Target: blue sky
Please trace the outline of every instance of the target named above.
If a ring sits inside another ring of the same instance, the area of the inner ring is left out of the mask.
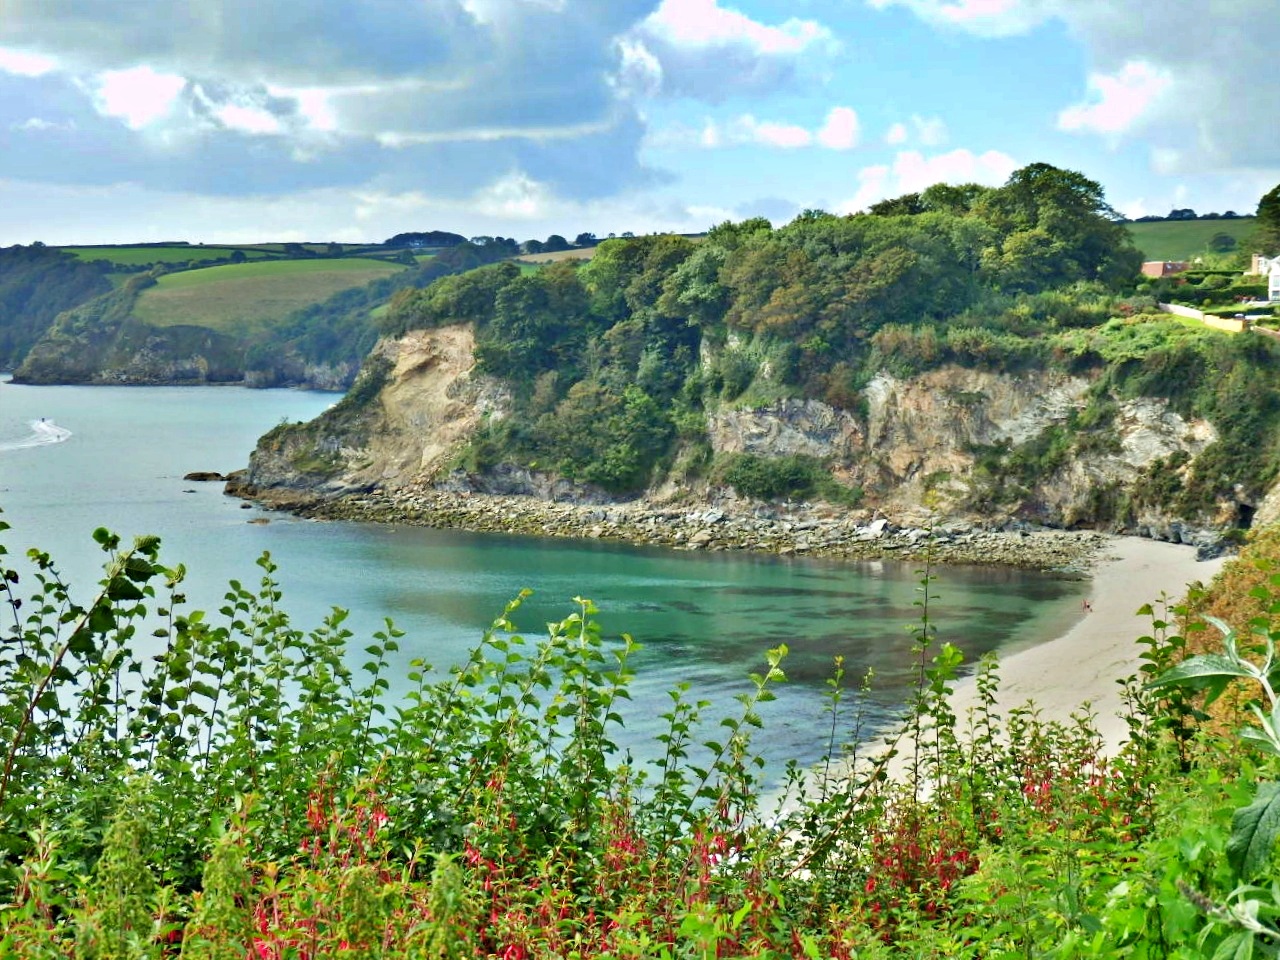
[[[0,0],[0,244],[146,241],[379,240],[400,231],[437,229],[528,239],[561,234],[703,230],[721,220],[763,215],[780,225],[808,207],[843,213],[940,181],[998,184],[1019,167],[1038,160],[1081,171],[1102,184],[1112,205],[1130,217],[1177,208],[1252,213],[1260,196],[1280,181],[1280,60],[1264,41],[1280,22],[1278,0],[824,0],[114,0]]]

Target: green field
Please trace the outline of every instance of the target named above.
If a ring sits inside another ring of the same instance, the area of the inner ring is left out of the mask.
[[[61,247],[64,251],[84,260],[106,260],[124,266],[137,266],[150,263],[185,263],[191,260],[203,260],[229,257],[237,250],[242,250],[248,259],[259,259],[271,255],[266,251],[252,247],[175,245],[171,246],[117,246]]]
[[[1217,233],[1224,233],[1237,239],[1237,252],[1252,253],[1246,246],[1255,228],[1254,217],[1234,219],[1167,221],[1126,224],[1137,247],[1147,260],[1163,260],[1180,261],[1206,254],[1208,241]]]
[[[189,324],[203,326],[235,335],[276,322],[295,310],[323,300],[343,289],[358,286],[399,271],[403,266],[366,259],[284,260],[219,266],[165,275],[140,296],[133,312],[136,319],[154,326]]]

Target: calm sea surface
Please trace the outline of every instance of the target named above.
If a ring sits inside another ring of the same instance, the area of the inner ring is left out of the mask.
[[[523,588],[535,590],[516,618],[528,636],[572,612],[575,594],[595,600],[607,635],[630,634],[642,645],[624,739],[640,755],[648,755],[672,686],[687,680],[694,695],[729,711],[735,694],[749,690],[747,672],[762,669],[764,650],[785,642],[792,650],[784,665],[789,681],[765,712],[766,731],[757,738],[773,771],[790,759],[811,763],[825,750],[830,724],[821,694],[834,656],[843,654],[853,686],[869,667],[877,678],[865,708],[879,722],[894,714],[910,681],[910,628],[920,620],[918,578],[913,566],[883,562],[845,564],[720,553],[684,553],[603,544],[346,523],[317,523],[247,508],[221,494],[221,485],[182,481],[183,474],[197,470],[230,471],[244,465],[257,437],[280,421],[310,419],[336,400],[334,395],[234,388],[28,387],[0,381],[0,507],[12,529],[2,536],[12,555],[35,545],[49,552],[86,600],[100,571],[101,557],[90,536],[103,525],[123,535],[158,534],[167,564],[186,563],[191,607],[216,611],[229,578],[256,585],[262,573],[253,561],[266,550],[279,565],[284,604],[298,627],[315,626],[332,605],[347,608],[359,640],[390,617],[405,631],[392,692],[413,658],[424,658],[442,674],[464,657],[507,601]],[[972,661],[988,650],[1024,647],[1060,634],[1075,620],[1085,585],[1042,575],[995,569],[954,568],[939,570],[931,604],[940,639],[958,643]]]

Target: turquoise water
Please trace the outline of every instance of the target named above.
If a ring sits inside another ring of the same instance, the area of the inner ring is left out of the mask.
[[[413,658],[424,658],[441,672],[465,658],[484,628],[523,587],[536,591],[516,616],[520,628],[531,635],[572,612],[575,594],[595,600],[607,635],[627,632],[642,644],[625,739],[641,755],[646,755],[674,683],[688,681],[692,696],[714,701],[713,711],[732,709],[734,695],[748,690],[747,672],[762,669],[764,650],[783,642],[792,650],[784,666],[790,679],[766,710],[767,731],[759,738],[773,770],[789,759],[812,762],[826,747],[829,724],[821,695],[834,656],[843,655],[853,685],[868,668],[875,670],[875,686],[864,706],[881,723],[900,705],[911,677],[910,630],[920,619],[918,577],[913,566],[883,562],[846,564],[723,553],[685,553],[607,544],[350,523],[319,523],[251,509],[221,494],[221,485],[184,482],[181,475],[196,470],[227,472],[244,465],[257,437],[282,419],[310,419],[336,399],[333,395],[234,388],[27,387],[0,382],[0,507],[12,529],[3,536],[12,555],[34,545],[53,554],[65,576],[89,593],[101,565],[90,532],[103,525],[127,537],[148,532],[162,537],[166,562],[189,567],[188,596],[193,607],[215,611],[230,578],[254,585],[261,576],[253,560],[267,550],[279,565],[285,606],[298,626],[313,626],[334,604],[349,609],[357,637],[369,635],[389,615],[406,633],[393,680],[393,694]],[[972,660],[991,649],[1010,650],[1057,636],[1075,620],[1085,585],[1044,575],[999,569],[953,568],[938,571],[931,611],[941,639],[958,643]]]

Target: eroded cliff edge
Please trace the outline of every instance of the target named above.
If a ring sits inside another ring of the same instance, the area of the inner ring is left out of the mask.
[[[749,501],[715,479],[714,470],[689,471],[687,447],[706,446],[712,461],[744,453],[769,460],[799,455],[824,463],[843,486],[860,491],[859,503],[809,509],[816,518],[842,517],[865,524],[877,515],[917,524],[926,513],[965,525],[996,528],[1027,522],[1051,527],[1120,531],[1206,546],[1268,504],[1225,498],[1192,515],[1180,510],[1174,491],[1218,433],[1208,420],[1184,417],[1161,399],[1099,397],[1098,378],[1051,369],[1004,373],[947,365],[908,378],[879,373],[861,392],[852,411],[813,399],[784,398],[758,406],[724,403],[707,410],[705,437],[678,441],[665,469],[637,496],[621,497],[538,466],[499,458],[482,470],[463,469],[477,436],[511,415],[517,400],[500,378],[476,372],[474,332],[469,324],[454,324],[379,342],[348,397],[312,423],[282,425],[262,438],[247,469],[232,481],[229,491],[281,506],[346,516],[337,504],[355,495],[380,507],[352,514],[394,520],[398,501],[406,510],[441,509],[451,495],[526,496],[561,504],[622,505],[660,511],[714,509],[765,516],[780,509]],[[586,513],[582,535],[600,535],[590,513]],[[1102,430],[1092,420],[1101,406],[1107,411]],[[808,505],[787,504],[784,512],[803,514]],[[458,525],[494,526],[460,519]],[[527,519],[512,529],[538,525]]]

